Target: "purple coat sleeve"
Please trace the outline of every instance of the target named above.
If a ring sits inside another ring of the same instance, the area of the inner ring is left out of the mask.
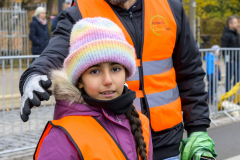
[[[60,129],[56,128],[52,128],[48,135],[45,138],[42,144],[38,158],[38,160],[57,160],[61,159],[74,160],[80,160],[79,156],[77,151],[70,140],[64,132]]]

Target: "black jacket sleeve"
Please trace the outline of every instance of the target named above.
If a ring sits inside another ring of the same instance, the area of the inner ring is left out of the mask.
[[[22,95],[23,93],[23,87],[24,83],[27,78],[28,77],[33,74],[37,74],[48,75],[50,70],[62,67],[64,60],[67,56],[68,54],[70,35],[73,26],[81,17],[79,13],[78,9],[76,6],[72,6],[63,11],[60,15],[56,30],[53,32],[53,36],[50,40],[49,44],[48,45],[42,53],[39,58],[35,59],[31,65],[29,67],[22,75],[20,79],[19,88]]]
[[[203,80],[205,76],[205,72],[202,67],[202,62],[200,58],[199,50],[197,47],[192,33],[184,10],[181,3],[177,0],[168,0],[172,3],[171,8],[176,20],[177,26],[177,36],[175,48],[173,54],[173,64],[176,71],[176,79],[179,90],[182,105],[184,128],[190,133],[197,131],[206,131],[206,128],[209,127],[210,122],[209,113],[209,109],[208,105],[206,101],[207,96],[207,92],[205,90],[205,84]]]

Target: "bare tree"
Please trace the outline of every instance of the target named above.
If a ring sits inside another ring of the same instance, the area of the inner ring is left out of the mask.
[[[1,0],[0,3],[0,7],[1,9],[4,5],[6,0]]]
[[[22,0],[22,7],[24,8],[33,0]]]
[[[0,0],[0,8],[4,7],[5,6],[8,8],[10,5],[10,0]]]
[[[54,0],[47,0],[47,14],[48,26],[50,33],[49,31],[50,35],[51,37],[51,21],[50,16],[52,15],[52,11]]]

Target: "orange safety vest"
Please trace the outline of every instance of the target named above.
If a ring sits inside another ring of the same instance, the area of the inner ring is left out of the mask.
[[[65,132],[68,137],[72,142],[78,152],[79,156],[81,160],[93,160],[91,159],[104,160],[112,159],[119,160],[128,159],[126,155],[122,149],[116,141],[111,135],[104,127],[98,119],[90,116],[67,116],[57,120],[49,121],[46,126],[40,139],[38,145],[34,154],[34,160],[37,160],[43,141],[50,131],[52,127],[56,127],[61,129]],[[150,138],[149,129],[149,123],[148,118],[139,113],[139,117],[142,123],[142,127],[144,140],[146,144],[147,156],[148,154],[149,142]],[[141,159],[140,157],[139,155],[139,159]]]
[[[141,98],[145,98],[148,109],[149,107],[151,128],[155,131],[161,131],[173,127],[182,122],[181,103],[179,92],[176,80],[175,70],[173,66],[172,56],[176,41],[177,27],[173,14],[167,0],[143,0],[143,16],[144,21],[143,32],[144,37],[142,54],[142,59],[136,59],[137,69],[136,73],[132,78],[128,79],[127,83],[130,89],[136,92],[137,97],[134,104],[138,111],[141,111]],[[115,13],[108,3],[103,0],[75,0],[75,4],[78,8],[83,18],[90,17],[102,17],[110,19],[120,27],[124,33],[127,40],[132,46],[133,44],[132,39],[122,23],[119,19],[117,13]],[[141,83],[143,87],[139,87]]]

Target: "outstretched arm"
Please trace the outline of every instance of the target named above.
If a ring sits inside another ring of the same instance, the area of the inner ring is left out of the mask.
[[[72,28],[76,21],[77,21],[81,18],[78,12],[79,12],[77,6],[73,6],[63,11],[59,17],[59,19],[56,30],[54,31],[53,36],[50,40],[49,44],[48,45],[42,53],[39,58],[35,59],[31,65],[29,67],[22,75],[20,80],[19,87],[22,96],[23,94],[23,88],[24,84],[28,77],[29,77],[34,74],[43,75],[48,75],[49,71],[52,69],[60,68],[63,64],[64,60],[67,56],[68,54],[70,35]]]

